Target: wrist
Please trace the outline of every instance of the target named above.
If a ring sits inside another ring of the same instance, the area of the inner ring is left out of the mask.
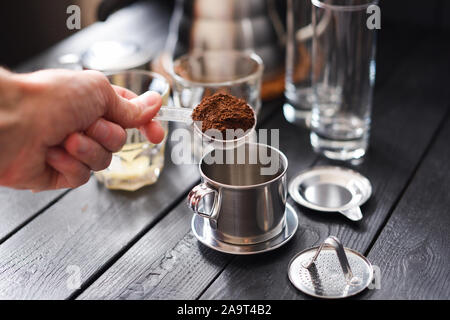
[[[2,180],[12,163],[17,152],[17,146],[23,144],[24,137],[19,133],[27,124],[23,121],[23,102],[24,94],[19,85],[16,75],[4,69],[0,68],[0,155],[0,181]]]
[[[0,112],[4,112],[14,108],[19,105],[19,103],[23,96],[24,96],[21,89],[16,75],[0,67]]]

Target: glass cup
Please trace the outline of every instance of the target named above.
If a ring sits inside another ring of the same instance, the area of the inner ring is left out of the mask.
[[[127,133],[127,141],[123,148],[118,152],[113,154],[112,160],[110,166],[106,169],[95,173],[96,178],[105,185],[108,189],[117,189],[133,191],[156,182],[160,174],[164,164],[164,153],[168,128],[167,122],[160,122],[166,131],[166,136],[162,142],[158,144],[153,144],[137,129],[126,129]],[[170,89],[169,84],[165,78],[157,73],[140,70],[132,70],[107,74],[109,81],[113,84],[126,88],[139,95],[149,90],[158,92],[163,97],[163,105],[167,105]]]
[[[286,62],[285,93],[285,97],[286,101],[283,107],[283,112],[287,121],[302,126],[309,126],[314,94],[312,86],[312,52],[313,30],[311,15],[311,0],[287,0],[287,39]]]
[[[369,16],[366,11],[368,7],[377,3],[377,1],[361,0],[312,0],[312,15],[314,32],[313,43],[313,84],[315,95],[311,118],[311,142],[313,149],[329,158],[339,160],[349,160],[360,159],[365,155],[368,145],[371,116],[372,99],[375,76],[375,64],[376,30],[368,28],[367,23]]]
[[[174,61],[170,71],[173,81],[173,97],[176,107],[195,108],[203,98],[219,92],[229,94],[239,98],[245,99],[257,115],[261,107],[261,86],[263,70],[263,63],[260,57],[254,53],[232,51],[217,51],[197,52],[184,55]],[[194,141],[192,149],[195,161],[199,161],[204,154],[214,148],[220,147],[231,148],[241,143],[248,142],[252,134],[247,134],[243,137],[232,140],[222,141],[218,139],[213,140],[194,125],[193,135]]]

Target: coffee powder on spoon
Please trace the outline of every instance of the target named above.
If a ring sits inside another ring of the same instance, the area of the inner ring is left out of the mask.
[[[202,99],[199,105],[192,111],[192,120],[202,122],[202,133],[210,129],[215,129],[221,131],[224,137],[227,129],[232,129],[234,130],[241,129],[245,131],[252,128],[255,124],[255,116],[253,110],[244,99],[240,99],[228,94],[221,93],[217,93],[213,95]]]

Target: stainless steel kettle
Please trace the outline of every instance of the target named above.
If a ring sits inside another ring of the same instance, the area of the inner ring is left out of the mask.
[[[262,90],[263,98],[270,98],[282,93],[284,82],[284,62],[285,40],[284,27],[280,19],[273,0],[177,0],[171,22],[169,35],[166,45],[166,52],[170,52],[173,58],[189,52],[200,50],[204,51],[225,50],[252,50],[263,59],[265,67]]]

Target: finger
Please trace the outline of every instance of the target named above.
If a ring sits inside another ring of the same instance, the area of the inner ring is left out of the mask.
[[[126,89],[126,88],[115,85],[112,85],[113,88],[116,93],[120,96],[128,100],[134,99],[135,98],[139,96],[130,90]]]
[[[164,129],[158,121],[154,120],[155,121],[152,121],[146,125],[141,127],[141,129],[144,133],[149,141],[155,144],[157,144],[163,141],[165,135],[165,131]]]
[[[65,140],[64,145],[67,152],[75,159],[80,161],[91,169],[95,171],[103,170],[108,167],[110,163],[112,158],[112,154],[91,138],[84,135],[80,133],[73,133]]]
[[[49,165],[48,164],[49,179],[50,183],[45,185],[45,186],[41,185],[37,188],[30,190],[34,193],[40,192],[48,190],[60,189],[67,188],[71,188],[70,184],[64,176]]]
[[[155,92],[148,91],[140,96],[130,100],[128,100],[116,94],[114,96],[107,107],[107,109],[104,117],[109,120],[118,124],[125,128],[138,127],[147,123],[157,114],[162,103],[162,99],[160,95]]]
[[[151,91],[147,91],[147,92],[137,98],[130,100],[131,102],[135,103],[140,106],[143,111],[139,120],[136,126],[146,125],[156,116],[162,105],[162,99],[161,95],[155,92]]]
[[[49,165],[58,172],[61,176],[57,175],[54,180],[54,184],[55,188],[60,188],[67,187],[74,188],[84,184],[89,180],[90,176],[90,172],[89,168],[74,158],[61,148],[57,147],[53,147],[48,150],[46,160]]]
[[[109,151],[114,152],[120,151],[126,141],[127,135],[125,130],[120,126],[112,122],[106,120],[101,118],[96,121],[85,131],[86,135],[96,141],[106,149]]]

